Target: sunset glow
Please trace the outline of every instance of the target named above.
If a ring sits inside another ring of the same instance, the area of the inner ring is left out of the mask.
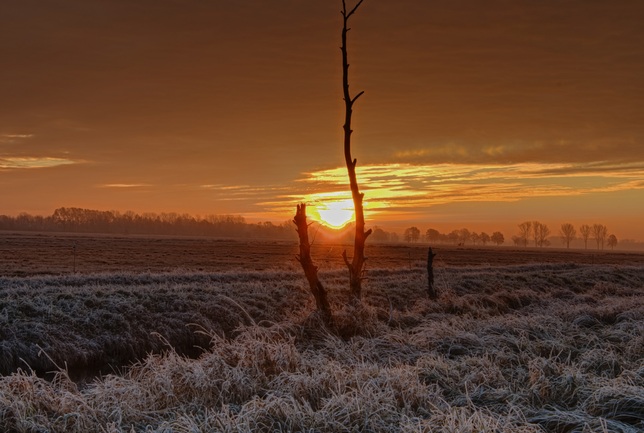
[[[50,214],[60,206],[140,212],[239,215],[252,222],[290,222],[298,202],[311,204],[311,218],[331,226],[343,226],[350,217],[352,205],[342,146],[342,105],[339,1],[257,3],[235,2],[107,2],[72,0],[64,11],[51,2],[11,2],[0,4],[0,26],[7,44],[0,44],[0,57],[12,60],[0,69],[0,214]],[[644,5],[637,2],[505,2],[498,0],[436,3],[418,0],[365,3],[353,24],[350,48],[352,92],[366,92],[354,106],[352,144],[367,225],[402,230],[410,226],[496,228],[511,236],[519,222],[536,218],[552,225],[605,223],[617,237],[644,240],[644,85],[644,57],[639,56],[644,30],[641,20]]]
[[[347,200],[330,201],[318,203],[313,211],[314,219],[318,219],[319,222],[329,227],[338,229],[343,227],[351,221],[354,217],[354,207],[351,199],[345,199]]]

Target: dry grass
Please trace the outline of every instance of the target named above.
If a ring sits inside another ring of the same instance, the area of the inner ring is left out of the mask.
[[[3,362],[31,354],[38,360],[36,342],[62,366],[87,354],[131,349],[164,341],[150,334],[157,331],[167,339],[195,338],[209,348],[192,360],[171,349],[146,357],[125,370],[78,385],[63,368],[49,381],[26,369],[0,377],[0,431],[7,432],[401,432],[640,432],[644,430],[644,269],[640,266],[536,265],[438,269],[439,302],[424,299],[424,274],[419,270],[374,270],[369,273],[365,306],[357,311],[342,306],[346,275],[338,270],[321,274],[334,299],[341,336],[327,332],[309,312],[314,308],[298,272],[273,272],[213,274],[189,273],[130,275],[109,274],[78,277],[50,277],[3,279],[0,312]],[[200,328],[185,327],[190,323],[200,323]],[[91,332],[82,330],[92,322]],[[106,311],[114,317],[102,319]]]

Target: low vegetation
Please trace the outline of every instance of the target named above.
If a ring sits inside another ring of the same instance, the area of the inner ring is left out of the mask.
[[[322,273],[336,312],[340,335],[332,335],[321,328],[303,277],[296,271],[218,273],[108,274],[3,278],[0,282],[1,365],[7,374],[0,376],[0,432],[210,432],[269,432],[274,431],[369,432],[640,432],[644,427],[644,268],[640,266],[536,264],[516,266],[439,267],[436,271],[437,302],[425,299],[426,277],[421,269],[370,270],[362,307],[350,307],[346,300],[346,272],[340,269]],[[79,372],[103,365],[102,360],[110,360],[112,373],[80,380]],[[127,368],[122,365],[134,356],[140,360]],[[42,377],[45,370],[56,371],[52,377]]]

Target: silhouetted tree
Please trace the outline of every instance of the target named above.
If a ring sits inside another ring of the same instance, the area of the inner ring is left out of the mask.
[[[534,246],[537,247],[538,245],[538,236],[539,228],[541,224],[539,221],[533,221],[532,224],[532,235],[534,242]]]
[[[500,245],[504,243],[504,237],[502,233],[497,231],[492,234],[491,239],[495,244]]]
[[[611,250],[614,250],[614,247],[617,245],[618,241],[615,235],[613,234],[612,234],[608,237],[607,242],[608,246],[612,247],[611,248]]]
[[[570,242],[574,240],[576,237],[576,230],[572,224],[568,223],[563,223],[565,224],[562,224],[560,229],[560,233],[563,243],[565,243],[568,249],[570,246]]]
[[[308,226],[306,212],[306,205],[303,203],[297,206],[296,214],[293,221],[297,228],[297,232],[299,237],[299,248],[300,254],[296,257],[302,267],[308,282],[312,294],[316,302],[316,306],[324,323],[328,326],[332,326],[332,317],[326,291],[318,277],[318,267],[313,264],[310,252],[310,245],[308,233]]]
[[[592,228],[588,225],[585,224],[580,226],[579,231],[584,242],[585,248],[586,250],[587,248],[587,244],[591,234]]]
[[[459,240],[459,230],[455,230],[457,229],[453,230],[447,235],[447,240],[455,245],[458,244]]]
[[[417,227],[413,226],[414,227],[407,228],[404,233],[404,238],[406,242],[416,242],[419,240],[420,236],[420,231]]]
[[[485,232],[483,232],[479,235],[481,243],[485,246],[491,239],[489,235]]]
[[[519,237],[523,246],[527,246],[530,236],[532,232],[532,222],[528,221],[526,221],[518,225],[519,231],[520,232]]]
[[[473,244],[473,245],[477,245],[480,240],[480,236],[478,233],[474,232],[473,231],[470,235],[470,238]]]
[[[535,241],[535,246],[541,247],[546,246],[550,244],[548,237],[550,233],[550,230],[546,224],[539,223],[536,220],[533,224],[533,229]]]
[[[592,228],[593,235],[595,239],[597,245],[597,249],[604,249],[604,244],[608,234],[606,226],[601,224],[594,224]]]
[[[463,228],[458,231],[459,237],[459,239],[458,239],[460,243],[464,244],[471,240],[471,233],[467,228]]]
[[[425,236],[426,241],[429,242],[434,243],[439,241],[441,237],[441,233],[436,230],[431,228],[426,231]]]
[[[347,48],[347,34],[349,30],[348,23],[350,18],[356,11],[364,0],[359,0],[357,4],[348,11],[345,0],[342,0],[342,9],[343,25],[341,37],[343,95],[345,104],[344,143],[344,150],[345,162],[349,178],[355,214],[355,227],[354,254],[351,262],[347,259],[346,249],[343,253],[343,258],[349,271],[351,296],[358,301],[361,297],[361,285],[365,260],[364,249],[366,240],[372,231],[370,230],[365,231],[365,223],[363,205],[364,194],[360,192],[356,174],[357,159],[352,158],[351,151],[351,136],[352,132],[351,125],[353,106],[357,100],[364,92],[362,91],[352,97],[349,90],[349,68]]]
[[[386,231],[379,227],[375,226],[373,229],[372,238],[373,241],[382,243],[387,242],[390,240],[390,235]]]

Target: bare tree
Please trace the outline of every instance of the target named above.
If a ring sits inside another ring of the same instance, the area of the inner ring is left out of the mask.
[[[604,249],[604,244],[608,234],[606,226],[601,224],[594,224],[592,228],[593,236],[595,239],[597,245],[597,249]]]
[[[615,235],[613,234],[612,234],[608,237],[607,242],[608,246],[612,247],[611,248],[611,250],[614,250],[614,247],[617,245],[618,241]]]
[[[472,240],[473,245],[477,245],[480,240],[480,236],[478,233],[474,232],[472,232],[470,236],[471,242]]]
[[[345,249],[342,255],[350,274],[350,293],[353,300],[359,301],[361,297],[361,284],[365,260],[364,251],[364,245],[367,237],[371,234],[372,230],[364,231],[365,224],[363,206],[363,200],[364,194],[360,193],[357,181],[356,170],[357,160],[351,157],[351,122],[353,105],[364,92],[359,93],[352,98],[349,92],[347,43],[348,21],[364,0],[360,0],[352,9],[347,10],[346,1],[342,0],[342,7],[343,25],[341,37],[343,95],[345,103],[344,144],[344,155],[350,182],[350,188],[354,205],[355,217],[355,230],[354,253],[352,262],[349,262]],[[303,203],[297,206],[296,214],[293,221],[296,225],[300,243],[300,253],[297,258],[303,269],[311,290],[316,301],[316,305],[327,325],[332,325],[332,316],[326,293],[317,275],[318,268],[313,263],[310,253],[310,247],[306,214],[306,204]]]
[[[485,232],[483,232],[479,235],[481,243],[485,246],[491,239],[489,235]]]
[[[523,246],[527,246],[528,241],[532,232],[532,222],[528,221],[526,221],[518,225],[519,231],[520,232],[519,236],[522,241],[523,245]]]
[[[574,240],[576,237],[576,231],[574,227],[571,223],[565,223],[563,224],[562,224],[560,229],[560,233],[563,243],[565,243],[568,249],[570,246],[570,242]]]
[[[537,247],[539,242],[539,235],[541,224],[539,221],[533,221],[532,224],[532,233],[534,242],[534,246]]]
[[[547,239],[550,234],[550,230],[546,224],[535,222],[535,226],[533,228],[535,238],[536,246],[542,247],[550,245],[550,241]]]
[[[297,232],[300,240],[299,244],[300,254],[296,257],[302,267],[308,282],[311,291],[315,299],[317,308],[323,320],[327,326],[332,325],[332,317],[326,291],[318,277],[318,267],[313,264],[310,252],[310,244],[308,234],[308,226],[306,214],[306,205],[303,203],[297,206],[296,214],[293,221],[297,228]]]
[[[441,234],[435,229],[430,229],[432,228],[428,229],[427,230],[425,236],[425,237],[428,242],[435,243],[439,241],[441,237]]]
[[[463,228],[459,230],[458,229],[459,242],[463,244],[464,245],[469,241],[471,240],[471,233],[467,228]]]
[[[354,103],[365,92],[361,91],[352,97],[349,91],[349,81],[348,76],[349,68],[347,48],[347,34],[349,30],[348,24],[349,20],[364,0],[360,0],[352,9],[348,10],[345,0],[343,0],[341,13],[343,18],[342,41],[341,51],[342,55],[343,94],[345,105],[344,142],[344,155],[349,178],[355,214],[355,226],[354,253],[351,263],[347,257],[346,249],[343,253],[343,258],[348,268],[350,277],[350,291],[353,299],[358,301],[361,297],[363,272],[365,260],[364,249],[366,240],[371,233],[371,230],[365,231],[365,223],[363,205],[364,194],[360,192],[356,175],[357,159],[353,159],[351,153],[351,123]]]
[[[587,244],[591,234],[592,228],[588,225],[585,224],[580,226],[579,230],[585,246],[585,249],[587,249]]]
[[[497,231],[498,232],[494,232],[491,237],[491,241],[495,243],[496,245],[500,245],[504,243],[505,240],[503,235],[502,233]]]
[[[375,242],[380,242],[378,243],[388,242],[390,239],[389,233],[377,226],[373,227],[372,240]]]
[[[416,242],[419,240],[420,236],[420,231],[417,227],[413,226],[414,227],[407,228],[404,233],[403,237],[404,237],[405,241],[410,242]]]

